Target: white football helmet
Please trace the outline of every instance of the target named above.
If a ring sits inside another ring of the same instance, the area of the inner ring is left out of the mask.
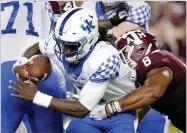
[[[70,63],[76,62],[77,61],[81,59],[90,51],[91,51],[95,43],[98,41],[99,37],[98,24],[98,20],[96,14],[90,10],[81,8],[73,8],[66,12],[59,18],[55,28],[54,38],[56,41],[55,52],[57,56],[61,61],[66,60]]]

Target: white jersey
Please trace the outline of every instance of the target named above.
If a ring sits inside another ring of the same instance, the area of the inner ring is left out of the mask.
[[[127,65],[122,62],[119,56],[118,52],[112,45],[106,44],[106,42],[101,41],[97,43],[91,52],[89,52],[87,56],[83,58],[79,64],[74,68],[69,66],[69,64],[65,61],[61,62],[54,53],[55,42],[50,35],[48,38],[40,42],[40,51],[51,59],[58,65],[60,66],[62,72],[68,77],[73,84],[77,91],[80,97],[80,102],[91,111],[101,100],[108,102],[119,99],[131,92],[135,89],[134,81],[130,80],[134,71],[130,69]]]
[[[50,28],[52,24],[53,18],[53,12],[49,2],[50,1],[42,0],[1,0],[1,62],[13,60],[16,60],[16,58],[21,56],[21,55],[25,50],[27,48],[35,43],[39,41],[39,39],[48,36],[50,32]]]

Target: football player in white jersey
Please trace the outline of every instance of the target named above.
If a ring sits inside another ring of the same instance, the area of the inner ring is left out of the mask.
[[[109,28],[112,30],[109,30],[107,39],[108,37],[113,44],[117,38],[122,34],[130,30],[139,29],[148,31],[149,27],[149,21],[151,9],[147,3],[142,1],[139,2],[135,1],[97,1],[99,2],[92,1],[82,2],[82,7],[94,9],[99,19],[100,26],[101,25],[107,28]],[[166,133],[169,125],[167,117],[164,116],[152,109],[151,109],[140,123],[138,126],[137,132],[140,133],[149,132]],[[155,126],[159,126],[161,128],[155,128]]]
[[[76,6],[80,6],[88,9],[92,9],[96,14],[99,20],[99,25],[100,25],[108,29],[110,29],[107,36],[107,39],[114,43],[115,41],[119,36],[127,31],[137,29],[144,30],[148,30],[149,28],[149,21],[151,10],[149,6],[146,2],[140,1],[141,2],[133,1],[80,1],[70,2],[71,1],[64,3],[61,7],[61,8],[63,12],[68,10]],[[140,123],[138,127],[137,132],[141,133],[142,132],[158,132],[160,133],[167,132],[168,124],[168,119],[154,110],[150,110],[145,117]],[[155,126],[159,126],[161,128],[154,128]]]
[[[14,98],[10,96],[11,92],[7,88],[10,79],[16,79],[15,75],[12,71],[12,67],[23,50],[37,42],[41,39],[49,35],[51,26],[53,22],[53,13],[51,9],[50,5],[48,1],[32,0],[16,1],[18,0],[2,0],[1,3],[1,64],[1,77],[2,75],[1,82],[1,115],[1,132],[7,132],[11,133],[15,132],[17,128],[22,120],[24,115],[27,114],[29,119],[30,125],[32,132],[63,132],[63,128],[62,123],[61,114],[51,110],[40,107],[34,106],[31,103]],[[53,92],[50,94],[54,94],[61,99],[61,95],[58,82],[49,82],[57,78],[53,73],[52,76],[47,82],[43,82],[37,86],[41,89],[45,86],[49,86],[49,92]],[[56,89],[52,88],[56,85]],[[41,119],[42,115],[44,117]]]
[[[72,101],[54,98],[51,96],[38,91],[37,87],[33,84],[31,80],[26,81],[26,83],[19,79],[19,83],[12,80],[10,82],[13,86],[8,87],[20,94],[13,94],[13,96],[30,101],[40,106],[53,109],[59,112],[76,117],[85,117],[83,118],[74,118],[65,132],[78,132],[82,133],[93,132],[101,132],[104,130],[109,133],[112,132],[123,132],[134,133],[135,131],[134,123],[135,111],[131,111],[100,121],[93,120],[88,115],[98,103],[111,101],[120,98],[134,90],[135,88],[133,79],[135,71],[131,70],[127,65],[123,63],[119,56],[118,51],[111,45],[101,40],[98,29],[98,20],[96,15],[91,10],[80,8],[74,8],[64,13],[59,19],[56,26],[54,34],[52,34],[46,39],[39,43],[39,49],[31,48],[25,52],[24,56],[28,58],[31,56],[39,50],[43,54],[47,56],[59,65],[61,69],[68,77],[73,84],[77,91],[79,96],[79,101]],[[22,69],[21,66],[15,66],[18,68]],[[101,129],[101,123],[103,124]]]

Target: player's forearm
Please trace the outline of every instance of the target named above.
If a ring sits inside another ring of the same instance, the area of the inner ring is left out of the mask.
[[[123,98],[119,100],[118,101],[119,104],[121,109],[120,108],[121,112],[126,112],[128,111],[137,109],[145,107],[151,104],[157,100],[158,99],[155,95],[154,92],[152,92],[143,88],[139,88],[137,89]],[[106,108],[106,112],[108,116],[113,115],[113,112],[110,111],[109,106],[111,105],[107,104]]]
[[[34,45],[30,47],[24,52],[23,56],[29,58],[33,56],[34,55],[41,54],[39,47],[39,43],[35,43]]]
[[[156,98],[152,95],[147,95],[138,99],[134,99],[133,101],[126,99],[128,100],[123,99],[120,103],[120,107],[122,108],[122,112],[125,112],[131,110],[139,109],[150,105],[156,101],[158,99]]]
[[[120,106],[122,111],[124,112],[140,108],[145,107],[152,104],[153,103],[161,97],[163,96],[167,88],[167,87],[172,79],[172,71],[168,68],[165,67],[157,69],[151,71],[147,74],[147,78],[145,82],[144,81],[144,86],[140,87],[129,94],[120,100],[119,101]]]
[[[60,99],[53,98],[51,101],[50,106],[49,104],[49,108],[53,109],[64,114],[65,114],[75,117],[85,117],[90,111],[85,107],[78,101],[72,101]]]

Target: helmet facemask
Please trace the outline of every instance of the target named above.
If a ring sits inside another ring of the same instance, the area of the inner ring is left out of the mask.
[[[75,42],[71,42],[63,41],[59,39],[56,38],[54,34],[53,36],[55,41],[56,41],[55,50],[56,55],[61,62],[62,60],[63,62],[64,58],[70,63],[76,62],[77,61],[83,58],[87,53],[87,52],[85,53],[83,49],[84,49],[85,45],[88,41],[89,39],[85,37],[80,40]],[[89,49],[89,50],[90,51],[92,48]]]
[[[121,58],[123,62],[129,66],[131,68],[135,68],[137,64],[136,62],[131,59],[131,57],[133,50],[134,46],[132,45],[133,46],[129,45],[127,45],[124,47],[119,51],[120,55]]]

